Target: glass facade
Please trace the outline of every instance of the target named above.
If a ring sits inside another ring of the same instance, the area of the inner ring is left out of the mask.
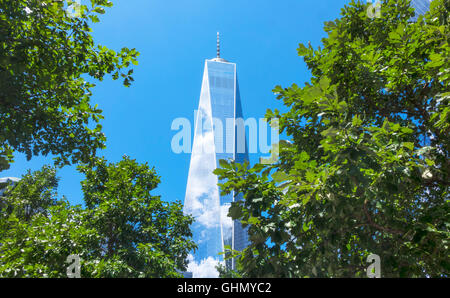
[[[224,246],[228,246],[240,251],[248,245],[247,233],[238,222],[233,222],[227,215],[229,207],[234,200],[242,199],[242,197],[234,198],[234,194],[223,196],[219,195],[218,178],[212,173],[214,169],[219,168],[219,159],[233,159],[239,162],[248,161],[248,152],[238,152],[236,119],[243,117],[236,72],[236,64],[219,59],[206,60],[199,106],[195,119],[195,131],[184,206],[184,213],[194,215],[195,222],[192,226],[193,237],[199,248],[190,257],[188,271],[192,272],[194,277],[217,277],[215,266],[221,263],[232,269],[234,263],[230,260],[223,264],[223,256],[219,254],[224,251]]]

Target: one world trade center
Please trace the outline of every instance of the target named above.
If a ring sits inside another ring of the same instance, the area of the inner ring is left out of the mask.
[[[193,234],[193,238],[199,248],[189,256],[189,262],[188,271],[192,273],[194,278],[199,277],[218,277],[216,266],[220,263],[230,269],[234,267],[233,260],[224,261],[223,253],[225,245],[239,251],[244,249],[248,244],[247,232],[238,221],[233,221],[227,216],[230,205],[234,200],[241,200],[242,196],[235,197],[233,193],[224,196],[220,194],[217,176],[213,174],[214,169],[218,168],[220,159],[231,159],[241,163],[248,160],[248,153],[244,127],[235,123],[243,118],[242,107],[235,63],[231,63],[220,57],[219,33],[218,36],[218,46],[216,58],[205,61],[204,72],[199,105],[195,118],[195,130],[184,205],[184,212],[193,216],[195,221],[191,227]]]

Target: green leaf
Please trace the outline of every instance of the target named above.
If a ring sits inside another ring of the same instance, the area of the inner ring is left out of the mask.
[[[291,178],[285,173],[281,171],[278,171],[272,174],[272,178],[275,183],[280,183],[285,181]]]
[[[298,50],[297,48],[298,54],[300,56],[306,56],[308,53],[308,49],[304,44],[300,43],[299,46]]]
[[[232,204],[229,209],[228,216],[229,216],[233,219],[237,219],[242,217],[243,213],[242,212],[242,208],[238,205]]]
[[[220,167],[221,167],[225,169],[230,169],[231,167],[230,163],[228,161],[224,159],[220,159],[219,162]]]
[[[403,145],[405,147],[412,151],[413,149],[414,151],[414,143],[410,142],[404,142]]]

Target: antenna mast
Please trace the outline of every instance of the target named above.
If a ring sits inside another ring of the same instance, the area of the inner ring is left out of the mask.
[[[221,33],[217,32],[217,58],[220,58],[220,34]]]

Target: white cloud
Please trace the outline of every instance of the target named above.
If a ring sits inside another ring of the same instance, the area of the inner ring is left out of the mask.
[[[227,228],[231,228],[232,226],[232,221],[231,217],[228,216],[228,212],[231,205],[230,203],[226,203],[221,206],[221,215],[222,225]]]
[[[196,219],[196,222],[208,228],[220,226],[220,201],[219,190],[217,185],[218,181],[217,176],[212,173],[216,166],[214,135],[211,124],[212,118],[209,91],[207,87],[207,77],[205,73],[204,83],[198,112],[197,113],[196,129],[191,158],[184,209],[185,213],[190,214]]]
[[[211,228],[218,227],[220,223],[219,210],[218,206],[212,206],[204,209],[202,213],[198,216],[197,217],[197,222],[198,222],[203,225],[207,228]]]
[[[231,204],[227,203],[227,204],[222,205],[220,210],[221,214],[220,213],[224,241],[227,240],[231,241],[232,235],[232,228],[233,222],[231,218],[232,217],[228,217],[228,211]]]
[[[211,256],[206,259],[204,259],[197,263],[192,255],[189,255],[188,258],[189,263],[187,271],[193,273],[193,278],[218,278],[219,274],[216,268],[216,266],[220,263],[219,260],[215,259]]]

